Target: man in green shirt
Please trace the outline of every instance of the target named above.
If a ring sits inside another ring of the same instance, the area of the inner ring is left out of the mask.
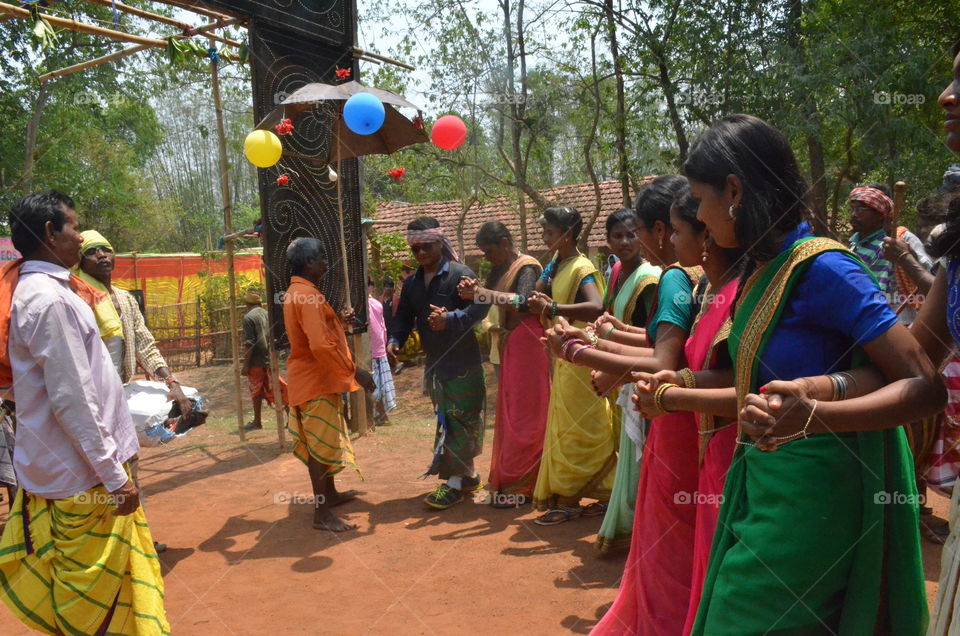
[[[263,308],[260,294],[251,288],[245,293],[246,313],[243,318],[244,344],[245,348],[242,373],[247,376],[250,394],[253,403],[254,419],[245,426],[246,430],[262,430],[261,412],[264,398],[272,406],[275,401],[271,386],[267,340],[269,328],[267,311]]]

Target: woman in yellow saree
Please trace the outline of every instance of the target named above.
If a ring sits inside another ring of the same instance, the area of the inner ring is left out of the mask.
[[[543,453],[534,493],[534,506],[547,512],[534,521],[541,525],[557,525],[585,513],[580,501],[586,497],[605,502],[609,497],[616,464],[616,441],[610,404],[593,393],[589,370],[555,358]],[[581,213],[569,207],[547,208],[541,220],[544,244],[557,255],[546,267],[528,303],[531,313],[550,323],[563,316],[582,327],[601,314],[604,281],[595,265],[576,248],[582,225]],[[603,506],[592,504],[586,510],[602,514]]]

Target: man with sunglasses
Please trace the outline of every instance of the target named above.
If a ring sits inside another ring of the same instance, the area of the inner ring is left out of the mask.
[[[482,450],[484,419],[485,390],[480,351],[473,328],[487,313],[489,305],[476,305],[460,298],[457,287],[463,277],[476,278],[476,273],[461,263],[436,219],[422,216],[407,225],[407,241],[420,267],[404,283],[389,331],[388,353],[396,354],[415,327],[419,331],[426,357],[424,385],[430,394],[437,414],[437,428],[433,460],[425,475],[437,475],[443,481],[423,501],[434,509],[446,509],[462,501],[466,492],[475,492],[483,486],[474,468],[474,459]]]

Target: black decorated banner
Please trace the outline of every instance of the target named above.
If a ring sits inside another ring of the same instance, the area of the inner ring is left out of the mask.
[[[355,31],[355,6],[352,0],[236,0],[204,2],[208,7],[250,17],[249,40],[253,82],[254,120],[259,121],[271,111],[289,94],[309,82],[337,83],[336,68],[350,68],[354,77],[357,70],[353,55]],[[336,309],[343,306],[345,298],[338,218],[339,213],[337,185],[328,179],[328,167],[303,160],[284,157],[275,167],[258,170],[263,227],[265,272],[275,338],[281,343],[285,340],[279,296],[289,285],[289,273],[285,264],[285,253],[290,241],[302,236],[321,238],[327,249],[329,269],[321,289]],[[360,227],[361,207],[358,166],[357,160],[344,160],[339,173],[351,300],[360,323],[366,325],[366,287],[363,260],[364,243]],[[285,150],[312,157],[326,158],[329,149],[333,119],[338,110],[336,104],[307,111],[294,121],[295,130],[281,137]],[[276,178],[287,174],[288,184],[279,186]]]

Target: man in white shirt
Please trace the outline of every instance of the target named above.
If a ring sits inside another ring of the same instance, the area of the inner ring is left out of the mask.
[[[81,238],[73,201],[58,192],[48,191],[26,196],[12,208],[9,219],[14,246],[25,256],[10,308],[9,349],[17,423],[14,465],[21,486],[0,542],[0,597],[17,617],[31,628],[50,633],[160,633],[168,628],[163,607],[163,583],[149,528],[139,504],[139,494],[125,466],[139,448],[120,379],[100,335],[92,310],[76,291],[83,284],[68,269],[78,263]]]

